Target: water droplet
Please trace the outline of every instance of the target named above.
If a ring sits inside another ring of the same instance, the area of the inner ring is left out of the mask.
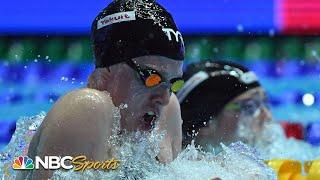
[[[8,159],[8,153],[0,153],[0,160],[3,161]]]
[[[237,31],[239,32],[243,32],[244,30],[244,28],[242,24],[238,24],[237,27]]]
[[[119,106],[120,109],[125,109],[129,106],[127,104],[123,103],[122,102]]]
[[[39,126],[35,123],[32,123],[29,127],[28,129],[31,131],[36,131],[38,127]]]
[[[64,82],[68,81],[68,78],[63,76],[62,76],[60,80],[62,81],[66,81]]]

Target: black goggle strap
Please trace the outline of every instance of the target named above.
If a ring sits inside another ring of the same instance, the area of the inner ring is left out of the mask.
[[[149,76],[144,73],[146,72],[142,70],[139,65],[137,65],[134,61],[130,59],[131,60],[126,61],[128,65],[136,71],[139,75],[142,81],[145,81],[147,76]]]

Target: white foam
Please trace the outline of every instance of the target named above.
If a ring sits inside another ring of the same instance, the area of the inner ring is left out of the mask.
[[[145,133],[139,132],[113,136],[109,140],[109,145],[113,147],[113,152],[115,157],[121,160],[120,167],[116,171],[106,172],[96,170],[92,171],[88,170],[83,173],[79,173],[71,171],[66,172],[62,171],[56,171],[52,179],[84,179],[181,179],[185,180],[192,179],[208,179],[216,177],[224,179],[274,179],[276,178],[272,171],[260,160],[250,148],[240,143],[233,144],[229,147],[222,146],[223,152],[215,156],[211,153],[204,153],[192,145],[179,154],[178,158],[166,165],[162,164],[155,160],[160,150],[159,143],[163,137],[165,132],[159,132],[156,130],[149,133]],[[1,157],[0,170],[0,177],[4,176],[12,178],[16,178],[16,171],[11,170],[12,161],[13,157],[19,156],[25,154],[36,128],[40,125],[46,113],[40,113],[39,115],[27,118],[22,118],[18,120],[16,131],[7,147]],[[114,108],[114,115],[117,120],[114,129],[114,134],[118,134],[119,119],[120,117],[119,108]]]
[[[308,143],[307,142],[291,138],[287,139],[280,124],[276,123],[271,123],[267,124],[266,128],[261,137],[260,142],[255,145],[257,149],[261,154],[263,158],[267,160],[279,158],[286,159],[292,159],[301,161],[314,160],[320,158],[320,147],[313,146]]]

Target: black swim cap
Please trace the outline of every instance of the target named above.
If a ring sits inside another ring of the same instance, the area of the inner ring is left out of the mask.
[[[244,67],[234,63],[219,61],[208,61],[189,65],[184,75],[186,82],[184,87],[177,94],[181,107],[181,114],[183,121],[183,130],[191,136],[193,130],[197,131],[208,123],[209,120],[215,118],[222,111],[226,104],[236,97],[249,90],[260,86],[260,85],[256,76],[253,72]]]
[[[185,49],[183,39],[181,34],[178,30],[172,17],[165,9],[153,0],[115,0],[99,13],[92,24],[91,33],[91,37],[95,59],[95,63],[96,67],[107,67],[136,57],[148,55],[155,55],[164,56],[176,60],[183,60],[184,58]]]

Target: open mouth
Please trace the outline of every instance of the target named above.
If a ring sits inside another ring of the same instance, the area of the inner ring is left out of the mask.
[[[143,129],[148,131],[149,130],[153,129],[155,127],[155,123],[157,119],[157,115],[154,113],[156,112],[150,111],[146,113],[145,113],[143,117]]]

